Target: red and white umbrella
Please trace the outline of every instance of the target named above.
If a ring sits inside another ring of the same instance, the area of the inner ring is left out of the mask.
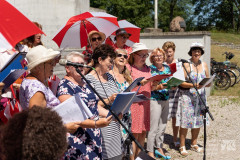
[[[0,52],[4,51],[8,49],[12,49],[17,43],[26,38],[35,34],[42,33],[44,34],[38,27],[27,18],[20,12],[14,7],[5,0],[0,0]]]
[[[131,46],[135,43],[138,43],[140,38],[140,32],[141,28],[140,28],[135,25],[131,23],[126,20],[119,20],[118,22],[119,26],[118,30],[119,28],[124,28],[126,31],[127,32],[131,34],[131,35],[127,41],[126,40],[126,45]],[[112,42],[107,41],[109,40],[108,38],[106,43],[108,44],[115,43],[114,36],[115,38],[116,33],[115,31],[117,30],[117,29],[112,33],[110,37],[112,41]]]
[[[119,28],[117,20],[117,17],[111,15],[104,12],[86,12],[79,15],[70,18],[66,24],[67,25],[63,26],[53,39],[57,44],[60,48],[70,47],[77,48],[81,48],[87,45],[88,41],[88,33],[94,30],[102,32],[106,35],[106,37],[110,36],[115,30]]]

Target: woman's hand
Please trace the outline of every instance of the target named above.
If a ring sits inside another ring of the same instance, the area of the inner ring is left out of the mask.
[[[110,98],[109,96],[110,103],[113,103],[117,95],[117,93],[114,93]]]
[[[20,89],[21,84],[13,83],[14,90],[15,89],[17,90]]]
[[[100,128],[108,126],[109,124],[112,120],[112,115],[106,118],[100,118],[100,119],[96,121],[96,128]]]
[[[79,121],[77,122],[72,122],[65,124],[65,128],[66,127],[68,132],[73,134],[74,133],[76,132],[79,127],[81,127],[81,123],[83,122]]]
[[[150,80],[144,79],[140,82],[142,86],[143,86],[149,82],[150,82]]]

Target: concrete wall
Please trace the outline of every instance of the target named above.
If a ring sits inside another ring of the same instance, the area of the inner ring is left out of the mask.
[[[64,26],[68,19],[73,16],[84,12],[89,11],[90,4],[90,0],[8,0],[8,1],[28,18],[32,21],[35,21],[39,23],[43,26],[43,30],[44,32],[47,36],[43,35],[42,39],[45,46],[57,49],[58,47],[54,41],[51,40],[54,36],[62,26]]]
[[[203,44],[204,46],[205,54],[200,58],[204,61],[208,63],[208,65],[210,64],[211,50],[211,41],[210,32],[200,31],[198,32],[169,32],[149,33],[141,33],[140,40],[142,43],[146,44],[149,48],[153,49],[158,47],[162,48],[162,45],[167,41],[172,41],[176,44],[175,58],[189,59],[191,57],[187,54],[190,48],[191,43],[195,42],[199,42]],[[148,59],[148,64],[150,63]]]
[[[176,47],[175,54],[175,58],[179,58],[188,60],[190,57],[188,54],[189,48],[190,50],[190,45],[194,42],[199,42],[203,44],[205,53],[201,58],[201,60],[207,63],[210,69],[211,48],[211,37],[210,32],[203,31],[199,31],[197,32],[171,32],[145,33],[141,33],[140,40],[142,43],[146,44],[148,48],[153,49],[158,47],[162,48],[162,45],[167,41],[172,41],[175,43]],[[210,95],[210,89],[207,89],[207,95]],[[151,64],[148,58],[147,60],[147,64]]]

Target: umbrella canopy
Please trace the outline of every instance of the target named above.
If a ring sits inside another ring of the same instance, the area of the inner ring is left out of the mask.
[[[81,48],[87,45],[88,43],[88,33],[94,30],[101,32],[103,32],[106,36],[106,37],[110,36],[112,32],[113,32],[118,28],[119,28],[117,20],[117,17],[111,15],[104,12],[86,12],[79,15],[70,18],[66,24],[67,25],[63,26],[53,39],[57,44],[60,48],[71,47],[77,48]]]
[[[126,20],[119,20],[118,23],[119,24],[119,28],[117,29],[122,28],[124,28],[126,31],[127,32],[131,34],[131,35],[128,40],[127,39],[126,45],[131,46],[135,43],[138,43],[140,38],[140,32],[141,28],[140,28],[135,25],[131,23]],[[108,42],[105,43],[110,44],[113,42],[116,43],[115,42],[114,38],[116,34],[115,30],[111,35],[110,37],[112,41],[112,42],[106,41]]]
[[[8,49],[12,49],[16,44],[27,37],[34,35],[34,34],[43,33],[38,27],[27,18],[20,12],[14,7],[5,0],[0,0],[0,52],[4,51]]]

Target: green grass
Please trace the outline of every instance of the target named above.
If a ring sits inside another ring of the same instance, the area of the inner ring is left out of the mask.
[[[213,41],[224,43],[231,43],[239,45],[240,43],[240,34],[229,33],[215,32],[211,32],[211,37]]]

